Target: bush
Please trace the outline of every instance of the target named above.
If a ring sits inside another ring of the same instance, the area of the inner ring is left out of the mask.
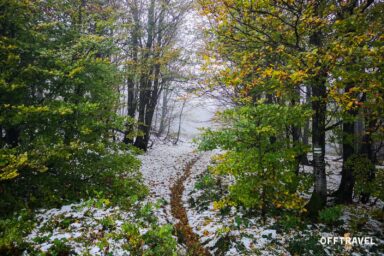
[[[288,250],[292,255],[309,256],[315,255],[318,256],[326,255],[322,245],[319,242],[320,238],[319,236],[315,236],[303,237],[296,236],[293,240],[290,241],[288,246]]]
[[[202,210],[206,210],[213,201],[220,200],[222,193],[221,183],[219,182],[218,177],[213,174],[208,170],[201,175],[197,177],[195,185],[195,190],[202,191],[197,198],[190,197],[189,203],[192,207],[196,207],[198,211]]]
[[[177,243],[172,234],[173,229],[172,225],[162,225],[164,226],[153,225],[145,234],[141,235],[139,230],[140,228],[139,224],[129,223],[124,223],[122,226],[123,237],[127,240],[127,243],[123,245],[123,248],[127,250],[134,255],[160,256],[165,255],[176,255]],[[144,247],[143,245],[147,245]]]
[[[165,225],[161,226],[154,227],[143,235],[144,240],[147,245],[149,245],[150,250],[146,251],[143,255],[153,256],[157,256],[170,255],[176,256],[177,243],[172,235],[173,227],[172,225]]]
[[[200,149],[207,150],[218,148],[227,151],[217,158],[217,164],[213,168],[214,173],[228,175],[235,178],[235,182],[230,186],[228,200],[245,208],[260,209],[263,216],[267,213],[277,209],[298,212],[304,211],[305,201],[300,195],[306,188],[302,179],[296,173],[298,164],[297,157],[305,152],[305,146],[298,144],[292,145],[284,133],[287,125],[297,125],[304,122],[309,113],[301,107],[287,107],[276,104],[261,104],[254,106],[246,106],[224,111],[221,116],[223,123],[223,128],[214,131],[208,130],[202,135]]]
[[[63,256],[68,255],[71,253],[71,249],[69,245],[67,245],[67,240],[65,239],[55,239],[53,242],[53,246],[50,247],[48,251],[48,254],[52,256]]]
[[[285,214],[280,220],[278,223],[280,226],[284,231],[288,231],[294,229],[300,228],[301,227],[303,223],[300,217],[295,216],[293,215]]]
[[[123,206],[127,208],[131,206],[131,196],[141,200],[147,193],[147,189],[142,183],[141,173],[138,171],[140,163],[132,154],[119,154],[114,150],[103,148],[97,150],[89,145],[83,145],[82,149],[74,150],[70,160],[62,161],[58,161],[51,165],[50,170],[45,173],[26,173],[10,181],[2,181],[0,184],[2,191],[2,195],[0,198],[0,217],[6,217],[24,208],[34,209],[39,208],[56,208],[68,203],[77,202],[82,198],[105,198],[110,200],[111,204]]]
[[[0,255],[16,255],[21,254],[22,251],[28,247],[27,243],[24,241],[23,237],[32,230],[34,224],[31,217],[32,215],[26,210],[22,210],[19,215],[15,215],[10,218],[0,220]]]
[[[324,209],[319,212],[319,220],[328,225],[336,225],[343,212],[343,207],[339,205],[336,206]]]

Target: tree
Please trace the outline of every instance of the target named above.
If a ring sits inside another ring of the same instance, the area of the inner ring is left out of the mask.
[[[226,206],[232,203],[239,204],[252,209],[260,209],[263,218],[274,209],[290,211],[304,212],[305,200],[299,197],[300,192],[306,189],[305,180],[296,175],[296,155],[300,154],[301,148],[299,144],[291,146],[284,133],[285,128],[287,124],[302,124],[310,113],[299,106],[291,107],[281,106],[277,104],[258,104],[254,106],[241,107],[226,111],[221,116],[225,128],[216,131],[208,130],[204,133],[200,147],[206,149],[222,148],[227,152],[217,158],[217,164],[214,168],[214,172],[226,175],[232,175],[235,179],[235,183],[231,185],[229,197],[223,200],[219,205]]]
[[[231,88],[235,92],[239,92],[235,100],[240,104],[252,104],[263,98],[269,103],[274,102],[283,105],[303,104],[301,91],[304,87],[306,92],[311,95],[310,103],[312,110],[312,144],[314,188],[311,198],[307,206],[310,215],[316,217],[318,212],[326,205],[327,189],[325,167],[325,154],[326,132],[338,126],[339,122],[329,126],[327,120],[332,120],[340,107],[340,101],[336,100],[336,111],[332,114],[326,110],[336,98],[330,94],[335,84],[339,85],[338,89],[348,93],[351,84],[360,83],[360,78],[346,79],[340,76],[340,66],[351,66],[347,44],[341,46],[340,40],[344,42],[350,42],[359,38],[362,43],[358,48],[372,49],[368,40],[379,42],[380,32],[371,26],[381,27],[381,19],[378,14],[382,12],[382,4],[371,1],[346,1],[342,2],[322,1],[219,1],[201,0],[202,11],[211,21],[211,36],[215,39],[208,46],[215,57],[206,57],[211,68],[216,68],[216,73],[211,82]],[[360,56],[361,64],[358,69],[347,71],[357,75],[370,74],[374,77],[380,73],[379,68],[373,67],[369,73],[362,67],[371,67],[371,59]],[[291,136],[293,144],[300,140],[302,127],[291,126]],[[359,27],[356,31],[355,38],[351,37],[351,28],[348,24],[355,19],[352,26]],[[350,157],[346,142],[344,159]],[[346,133],[350,127],[344,121]],[[351,172],[343,171],[344,178]],[[365,52],[366,56],[376,55],[375,54]],[[335,46],[339,47],[336,54]],[[350,195],[351,188],[348,189]]]
[[[180,50],[176,46],[177,32],[185,13],[190,7],[190,1],[159,1],[151,0],[145,2],[141,5],[136,1],[126,1],[129,15],[127,19],[128,34],[123,47],[124,51],[128,53],[125,57],[123,63],[126,71],[127,95],[128,93],[127,102],[122,103],[128,105],[127,112],[130,119],[137,119],[137,131],[135,132],[135,125],[128,122],[124,135],[124,142],[133,144],[140,149],[146,150],[150,136],[153,118],[159,98],[164,88],[169,85],[169,81],[172,80],[172,70],[170,70],[171,63],[176,62],[180,57]],[[141,17],[140,14],[146,12],[146,17]]]
[[[113,41],[108,38],[113,11],[106,3],[73,0],[68,2],[57,1],[37,2],[8,0],[2,3],[1,26],[1,92],[0,120],[1,134],[0,142],[1,146],[0,164],[1,168],[1,179],[13,179],[21,173],[28,176],[33,171],[62,170],[61,163],[87,148],[102,152],[100,143],[109,143],[111,129],[120,122],[114,111],[116,100],[116,87],[118,83],[118,73],[116,67],[110,63],[110,57],[113,51]]]

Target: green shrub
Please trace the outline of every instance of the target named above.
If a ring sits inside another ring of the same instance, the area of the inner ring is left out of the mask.
[[[335,225],[339,220],[343,212],[343,207],[339,205],[336,206],[327,208],[326,208],[320,211],[319,214],[319,220],[328,225]]]
[[[145,244],[149,246],[149,250],[145,251],[144,255],[151,256],[161,256],[165,255],[176,256],[177,243],[172,235],[173,227],[172,225],[165,225],[161,226],[154,227],[144,234],[143,237]]]
[[[107,217],[106,217],[100,220],[100,224],[102,225],[104,231],[105,230],[112,230],[115,226],[115,221],[113,217],[109,216]]]
[[[147,189],[142,182],[141,173],[138,171],[140,163],[133,155],[111,152],[106,148],[100,149],[97,154],[90,151],[90,148],[86,147],[79,151],[73,152],[72,159],[66,162],[56,162],[47,173],[27,173],[8,182],[2,182],[1,186],[2,190],[2,195],[0,198],[0,217],[6,217],[23,208],[35,209],[38,208],[57,208],[64,204],[77,202],[82,198],[101,198],[108,199],[112,205],[119,205],[124,208],[128,208],[132,206],[130,198],[142,199],[147,193]],[[79,163],[75,166],[73,162]]]
[[[302,220],[298,216],[286,214],[282,216],[278,223],[283,230],[285,231],[289,231],[289,230],[301,228],[302,224],[303,224]]]
[[[361,231],[364,226],[365,226],[369,219],[367,215],[366,214],[362,214],[364,215],[356,216],[351,217],[349,224],[352,232],[357,232]]]
[[[229,189],[228,201],[246,208],[259,209],[263,217],[275,209],[299,212],[304,211],[305,202],[299,193],[306,190],[300,175],[296,175],[297,167],[297,157],[306,151],[305,146],[298,143],[292,144],[284,132],[289,125],[298,125],[305,122],[310,113],[305,109],[299,106],[291,107],[282,106],[277,104],[258,104],[251,106],[244,106],[226,110],[221,115],[221,121],[225,124],[219,129],[206,131],[201,138],[200,149],[209,150],[217,148],[225,150],[222,155],[217,157],[217,163],[213,168],[213,173],[232,176],[234,180]]]
[[[10,218],[4,219],[0,219],[0,255],[16,255],[20,253],[29,246],[28,245],[23,238],[27,234],[32,230],[34,224],[32,220],[30,212],[24,210],[17,214],[16,214]]]
[[[296,236],[293,240],[289,241],[288,250],[292,255],[309,256],[314,256],[312,255],[321,256],[326,255],[322,245],[319,243],[320,237],[318,236],[312,236],[304,237]]]
[[[165,255],[176,255],[177,243],[175,239],[172,235],[173,227],[172,225],[167,225],[159,226],[156,224],[152,225],[151,227],[145,234],[141,235],[139,230],[140,226],[137,224],[127,222],[122,225],[122,231],[123,237],[128,241],[122,247],[127,250],[134,255],[160,256]],[[147,247],[146,249],[143,247],[144,243]]]
[[[218,177],[213,174],[208,170],[201,175],[197,177],[195,185],[195,189],[201,191],[202,193],[196,199],[196,201],[192,196],[189,200],[189,204],[193,207],[197,207],[195,208],[199,211],[202,210],[206,210],[213,201],[217,201],[221,199],[222,194],[221,189],[221,185],[219,181],[218,182]]]
[[[347,160],[346,165],[348,168],[352,169],[353,175],[355,180],[354,191],[357,194],[371,194],[376,191],[374,179],[375,167],[371,160],[367,157],[363,155],[354,155]]]
[[[69,245],[66,243],[68,242],[67,239],[56,239],[53,241],[53,245],[49,248],[48,253],[49,255],[56,256],[68,255],[71,253],[71,249]]]
[[[204,175],[199,178],[195,184],[195,188],[198,190],[207,189],[214,187],[215,183],[215,179],[214,178],[210,172],[206,172]]]

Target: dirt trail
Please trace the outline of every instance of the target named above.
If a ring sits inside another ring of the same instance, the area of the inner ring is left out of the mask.
[[[175,226],[179,242],[185,244],[187,247],[187,251],[188,255],[193,256],[210,256],[211,254],[200,243],[198,235],[195,234],[190,226],[189,226],[187,214],[182,201],[182,197],[184,189],[184,183],[186,179],[190,176],[192,167],[199,159],[199,157],[196,157],[189,162],[188,162],[184,168],[184,172],[182,176],[177,179],[175,183],[171,189],[171,212],[174,218],[176,218],[179,222]]]

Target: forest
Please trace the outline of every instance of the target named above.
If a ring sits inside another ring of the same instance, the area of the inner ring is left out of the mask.
[[[0,0],[0,255],[30,255],[53,256],[82,255],[208,256],[267,255],[384,255],[384,2],[379,0],[57,0]]]

